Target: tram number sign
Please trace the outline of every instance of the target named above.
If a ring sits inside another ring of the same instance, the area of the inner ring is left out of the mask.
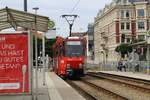
[[[0,93],[20,93],[25,92],[25,93],[29,92],[29,87],[28,64],[28,36],[25,34],[0,34]]]

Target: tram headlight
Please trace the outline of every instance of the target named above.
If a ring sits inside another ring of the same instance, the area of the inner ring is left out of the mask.
[[[83,68],[83,64],[80,63],[79,66],[80,69]]]
[[[66,65],[67,69],[70,69],[71,65],[70,67],[70,64],[68,64]]]
[[[61,63],[64,64],[64,60],[61,60]]]

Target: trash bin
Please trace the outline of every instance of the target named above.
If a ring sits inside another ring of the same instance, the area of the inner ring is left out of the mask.
[[[150,66],[147,66],[147,70],[146,68],[147,74],[150,74]]]
[[[149,66],[144,66],[144,72],[146,75],[147,71],[147,67]]]
[[[149,74],[150,74],[150,66],[147,62],[144,66],[144,73]]]

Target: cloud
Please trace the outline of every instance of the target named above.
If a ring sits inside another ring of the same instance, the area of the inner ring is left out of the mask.
[[[39,7],[38,14],[50,17],[52,19],[56,22],[56,24],[59,29],[57,32],[62,35],[66,35],[66,33],[69,33],[68,27],[68,23],[63,19],[60,16],[63,14],[67,14],[71,12],[75,5],[78,1],[79,0],[28,0],[28,11],[33,13],[35,12],[31,9],[34,7]],[[73,14],[78,14],[80,17],[76,20],[74,25],[73,27],[73,31],[81,31],[82,28],[86,32],[88,23],[95,21],[94,20],[94,18],[97,14],[99,9],[101,9],[106,5],[104,4],[109,3],[112,1],[110,0],[80,0],[79,4],[76,7],[73,12]],[[1,8],[3,8],[7,6],[11,8],[22,10],[23,10],[23,0],[1,0]]]

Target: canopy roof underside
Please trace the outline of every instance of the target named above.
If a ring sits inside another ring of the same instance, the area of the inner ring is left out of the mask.
[[[12,28],[13,27],[16,31],[17,29],[17,27],[21,27],[27,29],[34,30],[38,31],[45,32],[48,30],[48,24],[49,18],[47,17],[34,14],[29,13],[22,11],[20,11],[8,8],[7,6],[6,8],[2,9],[0,9],[0,31],[4,29]]]

